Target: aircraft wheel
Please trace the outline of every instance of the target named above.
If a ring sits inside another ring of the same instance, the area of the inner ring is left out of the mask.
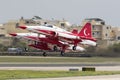
[[[56,51],[58,50],[56,45],[55,47],[54,45],[53,50]]]
[[[47,56],[46,52],[43,52],[43,55],[44,57]]]
[[[61,51],[61,56],[64,56],[65,52],[63,51]]]
[[[73,46],[73,50],[76,50],[76,46]]]

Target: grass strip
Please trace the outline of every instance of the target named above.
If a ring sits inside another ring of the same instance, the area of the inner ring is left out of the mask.
[[[0,70],[0,80],[15,79],[20,79],[35,78],[50,78],[61,77],[65,77],[80,76],[88,76],[103,75],[109,75],[120,74],[120,71],[98,71],[94,72],[88,71],[83,72],[81,71],[37,71],[23,70]]]

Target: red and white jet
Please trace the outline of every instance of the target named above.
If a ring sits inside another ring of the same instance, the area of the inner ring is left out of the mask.
[[[96,46],[97,45],[96,41],[97,40],[93,38],[91,34],[91,25],[90,23],[86,23],[84,27],[83,27],[79,33],[78,34],[78,30],[74,30],[71,32],[70,32],[58,27],[50,25],[44,26],[19,26],[19,28],[30,30],[30,31],[35,32],[35,33],[29,34],[31,33],[21,33],[11,34],[9,35],[16,36],[17,34],[17,37],[23,37],[27,39],[31,39],[32,40],[37,41],[37,44],[31,44],[28,46],[30,46],[41,49],[46,50],[51,50],[51,48],[49,48],[47,43],[49,43],[62,48],[61,50],[61,54],[63,54],[64,53],[66,49],[70,49],[84,51],[85,49],[79,46],[77,46],[78,43],[85,44],[93,46]],[[44,35],[39,35],[42,34]],[[37,34],[35,34],[36,32]],[[55,50],[55,47],[54,48]]]

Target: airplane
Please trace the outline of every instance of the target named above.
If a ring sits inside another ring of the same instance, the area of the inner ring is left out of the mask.
[[[67,47],[74,50],[78,49],[82,51],[86,50],[85,49],[81,47],[78,46],[77,48],[77,45],[78,43],[91,45],[94,46],[96,45],[96,39],[92,37],[91,32],[91,25],[90,23],[86,23],[85,25],[79,33],[78,32],[77,30],[73,30],[72,32],[69,32],[65,30],[55,26],[50,25],[44,26],[18,26],[23,29],[24,29],[28,28],[26,29],[33,31],[31,32],[35,32],[38,33],[38,37],[35,37],[34,38],[36,40],[38,40],[38,38],[41,39],[38,41],[43,41],[44,43],[44,45],[46,45],[45,42],[53,44],[55,44],[60,47],[61,45],[62,47],[61,54],[63,54],[64,53],[66,48],[66,44],[63,43],[65,43],[69,44],[69,47]],[[42,43],[39,44],[38,42],[38,45],[34,44],[28,45],[36,48],[40,48],[43,49],[46,47],[48,49],[49,49],[48,46],[46,46],[43,48],[44,47],[39,47],[43,45],[39,45]],[[40,33],[45,35],[46,37],[47,38],[43,38],[41,37],[39,38],[40,34],[39,36]],[[32,38],[33,40],[33,36],[29,36],[29,38]]]
[[[19,26],[19,28],[26,29],[33,32],[40,34],[43,34],[49,37],[50,37],[54,38],[58,40],[58,39],[64,42],[68,42],[69,44],[73,44],[74,45],[73,48],[74,51],[78,43],[85,44],[93,46],[97,46],[96,40],[97,41],[96,39],[92,37],[91,30],[91,24],[90,23],[86,23],[85,25],[79,33],[78,33],[77,29],[75,32],[75,30],[71,32],[65,30],[56,26],[51,25],[41,26]]]
[[[26,39],[29,40],[36,41],[34,43],[27,45],[38,49],[45,50],[51,50],[56,51],[57,49],[56,45],[57,46],[60,47],[61,54],[63,57],[65,50],[72,50],[72,47],[75,45],[70,45],[67,43],[60,41],[57,40],[53,38],[54,39],[44,36],[46,35],[40,35],[39,38],[37,33],[11,33],[9,34],[15,37],[20,39],[21,38],[25,39],[26,41]],[[77,46],[76,49],[76,51],[81,51],[81,52],[85,51],[85,49],[79,46]],[[47,44],[51,44],[54,45],[53,48],[50,48],[52,47]],[[47,55],[46,54],[46,52],[43,52],[43,56]]]

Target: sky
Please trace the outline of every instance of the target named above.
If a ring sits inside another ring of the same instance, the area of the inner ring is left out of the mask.
[[[44,19],[49,19],[49,20],[53,18],[53,19],[60,20],[64,19],[68,21],[72,24],[81,24],[82,20],[84,20],[86,18],[99,18],[103,19],[106,23],[108,25],[116,26],[120,26],[120,0],[0,0],[0,23],[5,23],[9,21],[10,20],[17,20],[21,18],[23,16],[25,18],[31,18],[36,15],[42,17]]]

